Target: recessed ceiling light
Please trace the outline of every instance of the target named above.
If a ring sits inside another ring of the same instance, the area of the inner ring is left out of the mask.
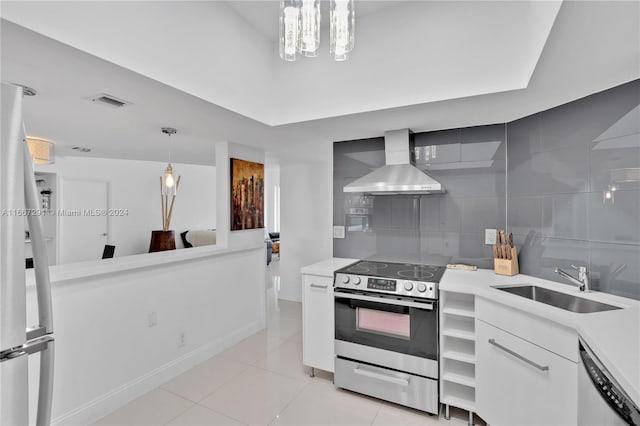
[[[91,149],[84,147],[74,146],[76,147],[72,147],[72,149],[83,153],[87,153],[91,151]]]

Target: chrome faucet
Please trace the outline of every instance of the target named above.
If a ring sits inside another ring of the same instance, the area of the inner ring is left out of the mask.
[[[586,267],[583,266],[577,267],[575,265],[571,265],[572,268],[578,271],[578,278],[576,278],[564,271],[556,267],[554,272],[557,273],[568,280],[573,284],[578,286],[580,291],[587,292],[591,291],[590,286],[589,273]]]

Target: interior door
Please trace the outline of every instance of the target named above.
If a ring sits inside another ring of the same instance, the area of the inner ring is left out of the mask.
[[[109,186],[108,182],[76,179],[62,178],[61,183],[61,188],[60,240],[60,260],[61,264],[101,259],[104,246],[108,241],[108,230]]]

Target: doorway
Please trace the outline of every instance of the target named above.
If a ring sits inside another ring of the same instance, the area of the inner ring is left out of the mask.
[[[109,218],[108,214],[109,204],[109,182],[103,181],[66,178],[61,178],[59,222],[60,236],[59,244],[60,262],[62,264],[101,259],[104,247],[109,241]]]

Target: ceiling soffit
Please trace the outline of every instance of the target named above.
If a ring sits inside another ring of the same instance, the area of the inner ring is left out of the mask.
[[[394,5],[363,6],[365,13],[358,17],[356,47],[349,61],[341,63],[332,61],[328,54],[287,64],[279,59],[274,39],[267,36],[272,17],[277,15],[278,1],[243,2],[242,6],[220,2],[167,1],[163,2],[58,2],[29,2],[3,1],[2,12],[3,18],[232,111],[269,125],[280,125],[521,89],[527,87],[560,7],[561,1],[539,2],[466,1],[444,2],[418,1],[398,2]],[[327,31],[323,31],[322,46],[328,47]],[[271,13],[257,13],[252,7]]]

